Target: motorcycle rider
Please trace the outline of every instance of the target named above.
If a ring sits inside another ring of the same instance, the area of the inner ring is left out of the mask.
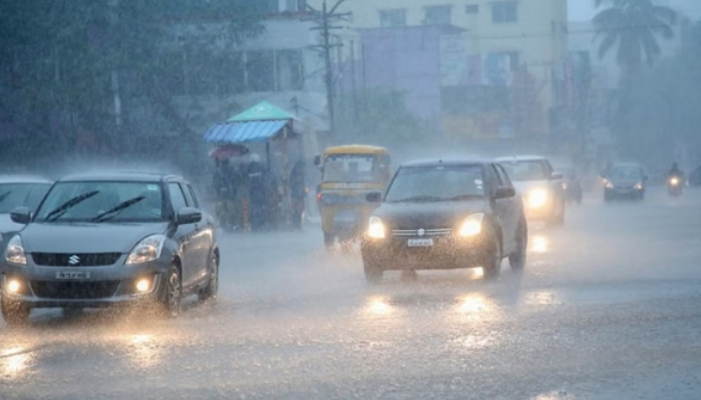
[[[672,195],[680,195],[685,182],[683,172],[679,168],[676,162],[674,162],[671,169],[668,174],[667,181],[669,193]],[[677,180],[677,183],[673,182],[673,178]]]
[[[683,172],[679,169],[677,162],[673,162],[672,167],[668,174],[668,178],[676,177],[682,181],[684,176]]]

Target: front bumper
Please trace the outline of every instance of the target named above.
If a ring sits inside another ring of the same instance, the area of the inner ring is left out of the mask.
[[[448,269],[471,268],[481,266],[488,256],[488,243],[480,236],[469,238],[462,238],[451,234],[443,236],[423,237],[405,237],[389,236],[384,239],[377,240],[364,238],[361,244],[362,259],[365,264],[384,270]],[[429,247],[409,247],[409,240],[416,239],[433,239],[433,245]]]
[[[159,298],[168,264],[159,260],[134,266],[124,266],[125,254],[112,266],[87,267],[37,266],[28,255],[28,266],[10,264],[4,261],[0,266],[0,287],[7,300],[22,302],[34,308],[53,307],[106,307],[121,304],[130,304]],[[89,273],[89,278],[75,279],[57,279],[58,272],[65,273]],[[144,278],[150,279],[150,287],[142,293],[136,289],[136,282]],[[8,290],[9,281],[19,282],[19,289],[13,293]]]

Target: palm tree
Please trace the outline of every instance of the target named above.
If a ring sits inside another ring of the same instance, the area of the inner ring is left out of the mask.
[[[650,0],[595,0],[597,7],[607,3],[611,6],[601,11],[594,17],[593,22],[597,32],[595,38],[602,34],[603,38],[598,50],[598,55],[601,59],[617,45],[617,62],[623,68],[627,75],[638,73],[643,65],[643,54],[648,63],[652,63],[662,52],[658,41],[660,37],[668,40],[674,37],[674,32],[672,28],[676,21],[676,13],[670,8],[656,5]]]

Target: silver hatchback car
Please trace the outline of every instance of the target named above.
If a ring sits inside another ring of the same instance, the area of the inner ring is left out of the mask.
[[[178,316],[182,297],[197,293],[202,300],[217,297],[219,253],[213,218],[200,209],[194,190],[186,181],[177,176],[145,173],[120,173],[115,174],[94,174],[66,177],[54,183],[34,214],[27,208],[16,209],[12,214],[12,221],[27,225],[8,240],[0,261],[0,277],[2,285],[1,310],[5,321],[10,324],[22,323],[28,319],[32,308],[61,307],[68,312],[88,308],[147,302],[155,304],[171,317]]]

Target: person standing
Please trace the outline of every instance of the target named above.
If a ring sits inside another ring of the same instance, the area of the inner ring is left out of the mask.
[[[252,230],[261,230],[265,224],[266,196],[267,187],[265,179],[265,168],[260,160],[260,156],[252,153],[250,162],[247,169],[249,196],[250,224]]]

